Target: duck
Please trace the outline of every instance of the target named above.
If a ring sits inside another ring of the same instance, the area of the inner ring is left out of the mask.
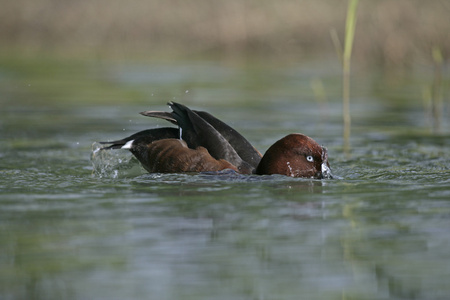
[[[248,140],[232,127],[205,111],[193,110],[182,104],[171,101],[167,104],[172,110],[171,112],[159,111],[142,111],[140,115],[166,120],[178,127],[162,127],[144,130],[122,139],[99,143],[107,145],[101,150],[122,149],[129,150],[137,159],[146,171],[150,173],[193,173],[222,171],[229,169],[241,174],[272,175],[276,174],[294,177],[321,179],[327,179],[332,178],[327,149],[308,136],[301,133],[291,133],[277,141],[262,155]]]

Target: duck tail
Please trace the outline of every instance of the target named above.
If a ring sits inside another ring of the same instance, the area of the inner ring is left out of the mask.
[[[167,139],[174,138],[174,139],[178,138],[179,132],[177,128],[165,127],[160,127],[162,128],[157,128],[145,130],[136,133],[123,139],[106,142],[104,141],[98,143],[105,145],[109,145],[100,149],[104,150],[117,149],[121,149],[128,141],[134,140],[143,144],[148,144],[156,140]]]
[[[127,141],[123,140],[116,140],[118,141],[105,142],[103,141],[97,143],[104,145],[108,144],[112,144],[111,145],[105,146],[99,149],[102,150],[120,149],[126,144]]]

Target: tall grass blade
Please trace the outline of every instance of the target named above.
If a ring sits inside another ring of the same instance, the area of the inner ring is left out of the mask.
[[[434,64],[434,75],[432,87],[431,108],[432,119],[433,125],[433,132],[438,134],[441,130],[441,121],[442,101],[443,103],[442,96],[442,78],[443,60],[443,56],[441,51],[439,47],[435,46],[432,49],[432,56]]]
[[[344,144],[344,153],[345,151],[348,155],[350,151],[350,137],[351,127],[350,104],[350,70],[351,56],[354,38],[355,29],[356,25],[356,13],[359,0],[349,0],[349,3],[347,12],[345,34],[345,39],[343,55],[342,61],[343,65],[343,114],[344,130],[343,134]]]

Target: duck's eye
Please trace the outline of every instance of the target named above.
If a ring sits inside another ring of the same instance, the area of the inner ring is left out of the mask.
[[[314,160],[313,156],[309,155],[310,156],[306,156],[306,158],[308,162],[313,162]]]

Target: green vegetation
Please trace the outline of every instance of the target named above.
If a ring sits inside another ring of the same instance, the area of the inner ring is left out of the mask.
[[[346,22],[345,35],[345,41],[342,60],[343,78],[342,94],[343,100],[343,110],[344,132],[343,136],[344,140],[344,151],[349,154],[350,148],[351,118],[350,111],[350,73],[351,57],[354,38],[356,23],[356,13],[358,5],[358,0],[350,0],[349,2]]]
[[[433,131],[438,133],[441,129],[441,124],[442,108],[443,108],[442,101],[443,103],[442,96],[442,76],[443,62],[443,58],[441,50],[437,47],[432,47],[432,56],[434,63],[434,78],[432,88],[432,109]]]

